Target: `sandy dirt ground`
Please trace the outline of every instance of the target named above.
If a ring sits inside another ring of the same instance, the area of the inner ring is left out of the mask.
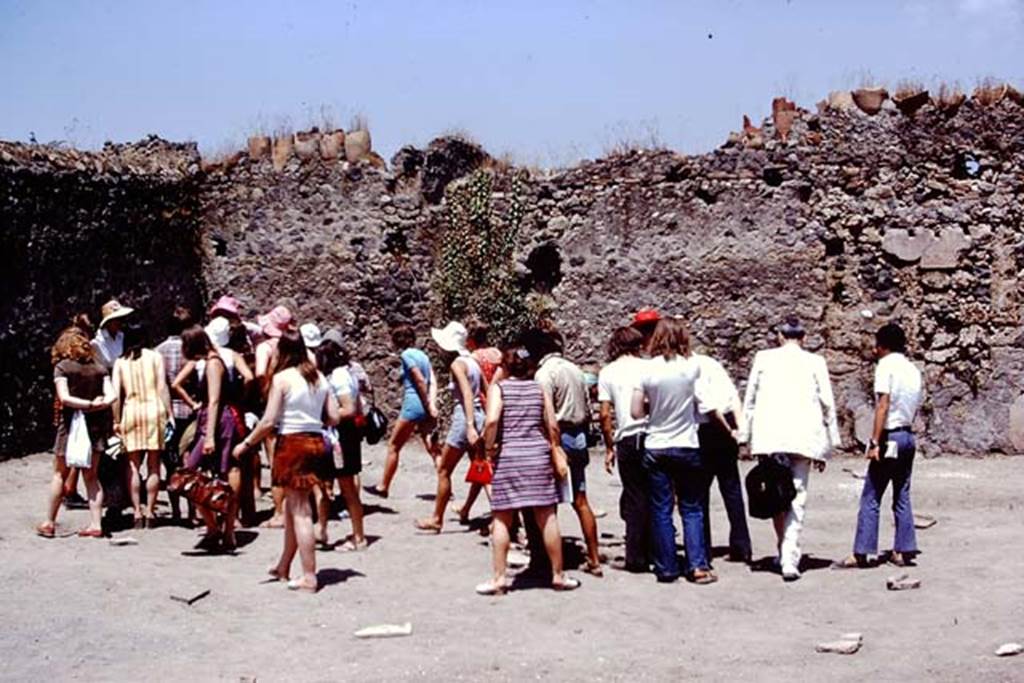
[[[843,469],[864,470],[860,460],[834,460],[824,474],[812,474],[803,546],[812,567],[799,582],[784,584],[778,575],[715,559],[720,581],[712,586],[658,585],[652,577],[607,569],[602,580],[571,570],[584,584],[578,592],[559,594],[543,588],[519,589],[499,598],[477,597],[472,587],[489,577],[490,555],[484,538],[451,519],[441,537],[416,534],[411,521],[429,511],[435,481],[424,453],[409,450],[388,501],[373,499],[366,525],[373,542],[365,553],[318,552],[319,579],[327,585],[316,595],[298,594],[261,580],[281,547],[281,531],[255,530],[235,556],[195,553],[196,531],[171,526],[118,533],[138,538],[138,546],[114,547],[105,540],[36,538],[32,529],[42,514],[51,458],[44,454],[0,464],[0,491],[5,513],[0,520],[0,618],[0,678],[7,680],[368,680],[586,680],[740,678],[751,680],[1024,680],[1024,656],[997,659],[992,652],[1003,642],[1024,640],[1024,476],[1020,459],[918,461],[914,482],[915,509],[938,519],[934,527],[918,532],[923,554],[911,574],[924,582],[920,590],[890,592],[884,586],[894,567],[836,573],[826,566],[849,552],[861,483]],[[620,555],[623,525],[617,515],[618,481],[604,473],[595,458],[588,471],[592,501],[609,514],[598,521],[606,555]],[[864,633],[863,649],[851,656],[815,653],[815,644],[852,630]],[[412,622],[412,636],[385,640],[358,640],[352,632],[370,624]],[[772,555],[774,542],[769,523],[751,519],[756,558]],[[579,526],[570,508],[562,507],[559,520],[567,543],[579,543]],[[716,545],[727,537],[727,523],[716,492],[712,512]],[[384,452],[369,448],[364,483],[377,481]],[[77,529],[86,513],[61,511],[59,532]],[[206,590],[211,594],[189,607],[168,596],[192,596]],[[886,511],[882,527],[883,548],[891,538],[891,515]],[[347,522],[330,523],[335,539],[348,531]],[[457,495],[464,494],[463,465],[457,477]]]

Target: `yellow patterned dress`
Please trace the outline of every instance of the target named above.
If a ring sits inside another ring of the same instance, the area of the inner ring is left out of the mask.
[[[143,349],[138,359],[121,358],[118,362],[122,396],[121,427],[122,449],[127,452],[163,450],[165,429],[169,417],[159,392],[160,358],[159,354],[149,349]]]

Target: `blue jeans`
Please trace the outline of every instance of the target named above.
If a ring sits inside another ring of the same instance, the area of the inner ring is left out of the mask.
[[[680,573],[675,546],[675,529],[673,519],[673,509],[676,496],[678,496],[682,521],[688,573],[709,568],[704,536],[704,515],[702,503],[707,486],[707,473],[698,448],[649,449],[645,450],[644,464],[649,476],[649,493],[655,574],[660,581],[671,581],[679,577]]]
[[[895,520],[895,536],[893,551],[901,553],[917,553],[916,535],[910,496],[912,467],[916,449],[915,438],[911,432],[899,431],[888,434],[883,433],[880,446],[883,456],[888,440],[896,441],[899,456],[894,459],[881,458],[870,462],[864,484],[860,503],[854,547],[854,554],[873,555],[878,553],[878,537],[880,506],[881,500],[890,481],[893,487],[892,504]]]

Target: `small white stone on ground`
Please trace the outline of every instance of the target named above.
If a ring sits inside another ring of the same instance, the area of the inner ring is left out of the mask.
[[[995,655],[1000,657],[1013,656],[1024,653],[1024,644],[1013,642],[1009,642],[1002,645],[995,651]]]
[[[907,590],[920,588],[921,584],[921,579],[913,579],[907,574],[902,574],[889,577],[886,582],[887,589],[893,591]]]
[[[369,626],[359,630],[354,633],[355,637],[360,638],[384,638],[391,637],[408,636],[412,634],[412,626],[411,622],[406,622],[402,624],[381,624]]]
[[[815,649],[819,653],[830,653],[848,655],[856,654],[862,646],[862,642],[855,640],[838,640],[818,644]]]

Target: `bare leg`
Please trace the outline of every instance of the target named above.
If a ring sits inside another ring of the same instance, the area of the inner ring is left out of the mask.
[[[491,542],[494,577],[493,582],[494,586],[502,588],[506,585],[507,563],[507,557],[510,545],[510,528],[514,511],[495,511],[493,517]]]
[[[136,451],[128,454],[128,480],[130,496],[134,514],[135,521],[139,522],[142,518],[140,491],[140,463],[143,452]]]
[[[433,517],[421,519],[417,523],[417,527],[426,530],[435,530],[439,532],[443,528],[444,513],[451,498],[451,475],[464,453],[462,449],[446,444],[443,449],[437,469],[437,487]]]
[[[284,533],[282,554],[278,562],[277,569],[277,575],[282,578],[287,579],[290,574],[290,567],[294,558],[297,549],[297,545],[294,522],[290,505],[286,499],[284,513]]]
[[[352,529],[352,541],[357,547],[365,541],[363,517],[364,519],[363,507],[360,498],[358,476],[338,477],[338,483],[345,501],[349,513]]]
[[[315,589],[317,585],[315,551],[315,543],[313,531],[312,512],[307,491],[298,491],[288,488],[286,496],[294,531],[295,542],[297,545],[303,572],[302,587]]]
[[[77,468],[71,468],[69,471],[69,475],[64,483],[64,488],[63,495],[68,496],[76,492],[78,483],[79,476]]]
[[[51,480],[48,498],[47,519],[47,523],[51,525],[55,524],[60,505],[66,493],[67,480],[69,480],[73,470],[66,465],[66,460],[62,457],[54,456],[54,468]]]
[[[98,468],[100,457],[99,453],[93,453],[91,467],[83,472],[83,477],[87,494],[90,518],[90,523],[88,529],[98,531],[102,530],[103,489],[98,480]],[[159,459],[157,463],[159,466]]]
[[[146,517],[151,520],[155,518],[155,510],[159,491],[160,479],[160,455],[158,451],[148,451],[146,454],[147,476],[146,485],[147,496],[146,509]]]
[[[555,506],[547,506],[543,507],[534,507],[533,512],[535,521],[541,531],[545,548],[551,565],[552,575],[552,584],[558,584],[564,582],[561,534],[559,530]]]
[[[396,422],[391,436],[388,442],[388,450],[381,481],[375,489],[384,497],[388,495],[392,481],[397,472],[399,461],[400,451],[414,432],[416,423],[400,418]]]
[[[317,543],[328,544],[328,538],[327,527],[331,500],[323,487],[315,487],[313,493],[317,508],[317,520],[314,532],[314,538]]]
[[[229,468],[227,477],[229,485],[235,494],[231,503],[228,507],[224,515],[223,526],[225,546],[229,549],[233,549],[236,545],[236,540],[234,531],[238,513],[238,492],[241,487],[241,469],[235,465]]]
[[[283,522],[283,510],[285,495],[284,488],[272,485],[271,491],[274,509],[272,518],[262,525],[264,527],[273,527],[278,528],[282,526]],[[273,471],[273,465],[274,453],[276,445],[276,436],[270,436],[264,440],[264,446],[268,454],[268,458],[271,465],[271,471]]]
[[[574,496],[573,507],[579,519],[582,533],[587,547],[588,563],[589,568],[600,568],[600,561],[596,520],[588,502],[585,492],[580,492]]]

